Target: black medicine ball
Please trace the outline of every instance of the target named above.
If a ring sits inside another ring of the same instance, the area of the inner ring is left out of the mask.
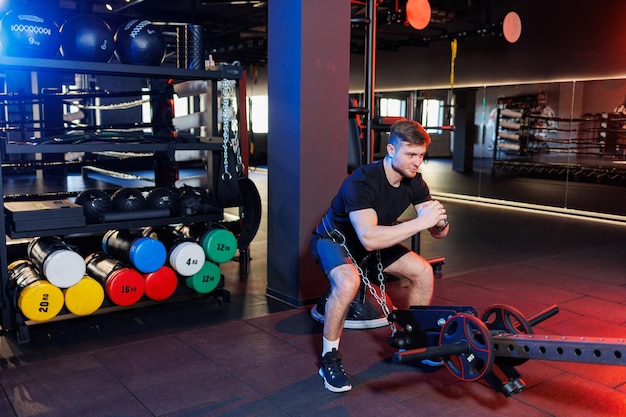
[[[75,200],[75,203],[82,206],[84,214],[88,223],[101,223],[102,214],[111,211],[112,207],[111,198],[105,191],[98,189],[89,189],[83,191],[78,194]]]
[[[151,190],[148,194],[146,198],[147,202],[149,208],[156,209],[167,209],[171,210],[175,205],[176,202],[179,197],[177,190],[172,189],[164,187],[158,187]]]
[[[97,62],[108,62],[111,58],[115,50],[115,45],[112,31],[106,22],[98,18],[86,15],[79,15],[70,18],[63,24],[60,30],[60,50],[63,57],[71,60]]]
[[[31,13],[13,11],[9,11],[0,20],[0,44],[5,55],[12,56],[42,58],[51,58],[55,56],[59,49],[59,30],[57,25],[52,19],[37,14]]]
[[[116,47],[115,53],[121,63],[128,64],[155,66],[159,65],[164,61],[166,50],[166,46],[165,41],[161,33],[153,23],[147,20],[142,20],[134,19],[119,27],[114,36]]]
[[[124,212],[142,210],[147,209],[147,202],[140,190],[133,188],[126,187],[116,190],[111,197],[113,211]]]

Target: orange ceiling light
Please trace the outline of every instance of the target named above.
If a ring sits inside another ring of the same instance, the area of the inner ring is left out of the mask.
[[[431,18],[431,7],[428,0],[408,0],[406,6],[406,13],[407,19],[409,23],[413,28],[417,30],[421,30],[425,28],[429,23]]]
[[[510,43],[515,43],[519,39],[521,35],[522,27],[521,20],[519,16],[516,12],[508,12],[503,20],[502,29],[503,35],[506,40]]]

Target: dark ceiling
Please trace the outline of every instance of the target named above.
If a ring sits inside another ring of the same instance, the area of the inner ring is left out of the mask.
[[[268,0],[57,0],[9,0],[9,7],[38,7],[34,10],[49,9],[58,3],[57,11],[61,16],[78,13],[96,14],[104,19],[114,30],[127,20],[136,18],[147,19],[160,24],[168,42],[168,61],[176,62],[176,33],[187,24],[203,25],[205,53],[210,53],[217,62],[240,62],[244,65],[267,65],[267,34]],[[424,47],[433,42],[459,37],[482,36],[496,32],[498,22],[493,22],[490,9],[491,0],[430,0],[431,14],[430,22],[426,28],[418,31],[408,24],[406,13],[407,0],[379,0],[376,9],[378,50],[395,50],[402,46]],[[352,23],[346,22],[351,25],[351,52],[364,53],[367,26],[361,22],[367,15],[369,0],[351,0]],[[112,12],[105,8],[106,2],[112,6]]]

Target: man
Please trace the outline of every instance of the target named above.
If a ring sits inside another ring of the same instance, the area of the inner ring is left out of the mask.
[[[531,116],[540,116],[535,119],[533,124],[535,137],[543,140],[548,139],[551,135],[556,132],[558,125],[555,119],[556,115],[553,109],[548,104],[548,94],[542,91],[537,94],[537,106],[531,110]]]
[[[429,305],[433,290],[433,273],[431,265],[422,257],[400,243],[421,231],[428,230],[434,238],[443,238],[448,234],[449,226],[446,211],[440,202],[431,200],[429,190],[418,170],[423,161],[432,138],[418,122],[404,120],[392,124],[385,159],[359,168],[345,180],[320,224],[312,233],[312,252],[314,260],[324,271],[330,282],[330,292],[325,306],[322,354],[322,363],[319,373],[324,380],[325,387],[333,392],[344,392],[352,389],[342,364],[339,343],[348,310],[358,291],[362,278],[360,272],[365,269],[376,272],[379,265],[384,272],[404,280],[407,305]],[[398,224],[397,219],[412,204],[418,213],[416,218]]]

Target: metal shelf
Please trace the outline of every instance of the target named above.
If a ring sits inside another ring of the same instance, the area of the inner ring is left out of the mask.
[[[23,232],[16,232],[11,230],[10,225],[6,224],[6,233],[11,239],[24,238],[28,238],[38,236],[50,236],[61,235],[66,236],[78,234],[97,234],[116,229],[133,229],[150,226],[162,226],[185,223],[190,223],[216,222],[222,220],[223,216],[223,212],[200,215],[177,217],[173,217],[153,218],[141,220],[133,220],[103,223],[93,224],[88,224],[84,226],[51,229]]]
[[[150,152],[169,151],[172,147],[176,150],[206,150],[217,151],[222,150],[222,138],[212,138],[206,141],[201,141],[192,143],[180,142],[147,143],[140,141],[135,142],[125,141],[106,140],[80,143],[51,143],[29,144],[6,144],[6,154],[58,153],[75,152],[108,152],[106,151],[145,153]]]
[[[207,70],[198,70],[182,69],[163,66],[148,66],[111,63],[98,63],[57,59],[23,58],[0,56],[0,70],[22,70],[33,71],[82,73],[104,75],[134,77],[163,78],[169,78],[185,80],[200,80],[241,79],[243,72],[242,66],[227,65],[223,64],[214,66]]]

